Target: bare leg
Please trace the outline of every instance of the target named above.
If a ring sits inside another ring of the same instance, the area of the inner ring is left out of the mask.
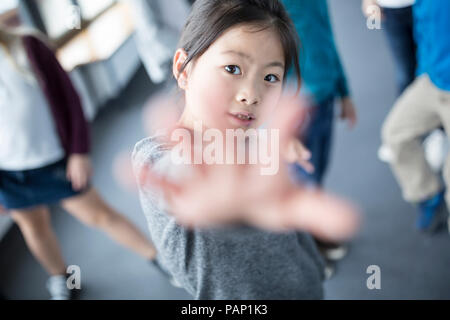
[[[51,224],[50,216],[48,208],[44,206],[41,206],[25,210],[12,210],[11,213],[12,219],[16,222],[20,229],[28,247],[34,256],[50,275],[66,275],[66,268],[58,241],[52,229]]]
[[[127,219],[106,204],[95,190],[93,188],[81,195],[63,200],[62,204],[63,208],[85,224],[89,226],[98,228],[105,232],[112,238],[122,245],[132,250],[147,259],[153,259],[156,255],[156,250],[149,240]]]

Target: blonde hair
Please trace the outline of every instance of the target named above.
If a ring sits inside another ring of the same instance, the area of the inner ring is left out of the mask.
[[[37,30],[31,28],[25,27],[10,27],[0,24],[0,45],[4,50],[8,58],[11,63],[17,70],[25,75],[30,75],[30,70],[20,63],[18,59],[18,53],[26,54],[25,49],[22,43],[22,37],[27,36],[33,36],[37,38],[42,41],[50,47],[51,47],[47,38],[41,33]]]

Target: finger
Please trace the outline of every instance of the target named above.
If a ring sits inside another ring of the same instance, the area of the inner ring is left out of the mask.
[[[136,178],[133,169],[130,155],[127,151],[123,151],[118,154],[113,161],[113,165],[112,169],[113,171],[113,175],[115,179],[121,186],[130,191],[137,191]]]
[[[195,199],[195,195],[189,194],[191,190],[181,196],[169,196],[166,202],[169,208],[170,214],[175,217],[177,223],[188,228],[204,227],[211,226],[214,222],[216,211],[208,209],[207,203],[209,202],[213,203],[215,201],[211,198],[201,199]]]
[[[68,180],[69,180],[71,184],[73,189],[76,190],[75,185],[76,187],[76,173],[70,166],[68,169]]]
[[[353,112],[349,114],[348,119],[348,123],[349,129],[353,129],[356,125],[357,121],[356,116],[357,115]]]
[[[219,219],[215,220],[212,214],[205,214],[193,213],[191,214],[184,210],[181,211],[174,211],[173,214],[177,222],[185,227],[190,229],[201,228],[208,228],[218,226],[223,226],[225,223]]]
[[[354,127],[356,126],[358,121],[356,113],[353,113],[352,116],[352,126]]]
[[[295,147],[295,148],[297,152],[301,157],[301,159],[305,160],[309,160],[311,157],[312,156],[310,151],[297,139],[296,138]]]
[[[71,167],[68,165],[66,169],[66,179],[69,181],[73,180],[71,178]]]
[[[347,117],[346,108],[343,106],[341,109],[340,115],[339,116],[341,120],[345,120]]]
[[[72,186],[72,188],[76,191],[80,190],[79,189],[78,184],[78,180],[77,176],[73,175],[72,178],[71,182]]]
[[[287,145],[290,141],[290,139],[296,135],[305,118],[305,107],[306,103],[302,98],[285,95],[281,99],[278,105],[277,112],[270,126],[271,129],[278,129],[280,133],[280,150]]]
[[[153,135],[159,132],[165,132],[169,129],[175,126],[179,119],[181,110],[177,102],[174,97],[163,93],[153,97],[148,101],[144,110],[143,118],[144,122],[144,127],[146,131],[149,135]]]
[[[294,143],[294,147],[295,151],[298,156],[296,162],[298,164],[308,172],[313,173],[315,169],[311,162],[308,160],[310,160],[312,155],[310,151],[297,139],[295,139]]]
[[[86,187],[87,183],[88,180],[87,175],[88,174],[85,173],[81,174],[79,186],[80,190],[84,189]]]
[[[186,166],[186,170],[189,170],[191,176],[206,176],[211,165],[207,165],[208,162],[205,160],[203,151],[206,143],[201,139],[196,139],[194,131],[185,127],[181,126],[177,124],[170,129],[170,138],[165,137],[167,146],[171,149],[171,159],[174,164],[182,164]]]
[[[309,173],[312,173],[316,170],[315,169],[314,165],[310,162],[306,160],[298,160],[297,163],[305,170]]]
[[[174,183],[168,180],[167,178],[156,173],[150,165],[145,165],[141,170],[138,175],[138,182],[141,187],[148,185],[150,185],[154,188],[159,189],[165,194],[180,193],[182,190],[182,186]]]
[[[74,189],[78,191],[81,190],[82,182],[82,176],[81,172],[77,172],[75,176],[74,183]]]
[[[360,223],[357,209],[352,205],[347,202],[332,196],[315,191],[302,190],[298,189],[286,203],[285,213],[284,217],[286,226],[300,229],[311,233],[317,237],[329,241],[342,241],[352,237],[355,233]]]
[[[83,189],[85,185],[86,181],[86,171],[80,168],[77,173],[76,183],[76,187],[78,191]]]

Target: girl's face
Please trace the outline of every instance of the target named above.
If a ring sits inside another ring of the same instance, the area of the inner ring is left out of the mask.
[[[284,52],[278,36],[271,28],[260,31],[253,26],[245,25],[239,25],[228,30],[209,47],[205,53],[190,63],[183,73],[179,74],[180,68],[187,56],[184,50],[180,49],[176,52],[174,59],[174,73],[180,87],[185,90],[186,105],[181,120],[182,125],[193,128],[195,121],[202,121],[204,127],[221,129],[256,128],[263,123],[276,105],[281,95],[284,72]]]

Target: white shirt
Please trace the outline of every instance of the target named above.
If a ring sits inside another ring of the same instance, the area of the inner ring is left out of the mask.
[[[63,158],[65,154],[56,131],[56,127],[49,107],[36,79],[31,72],[22,72],[18,70],[5,50],[0,45],[0,164],[0,169],[13,171],[33,169],[39,168],[57,161]],[[20,65],[29,71],[29,65],[24,64],[24,50],[20,50],[13,53]]]
[[[415,1],[416,0],[377,0],[378,5],[385,8],[402,8],[414,5]]]

